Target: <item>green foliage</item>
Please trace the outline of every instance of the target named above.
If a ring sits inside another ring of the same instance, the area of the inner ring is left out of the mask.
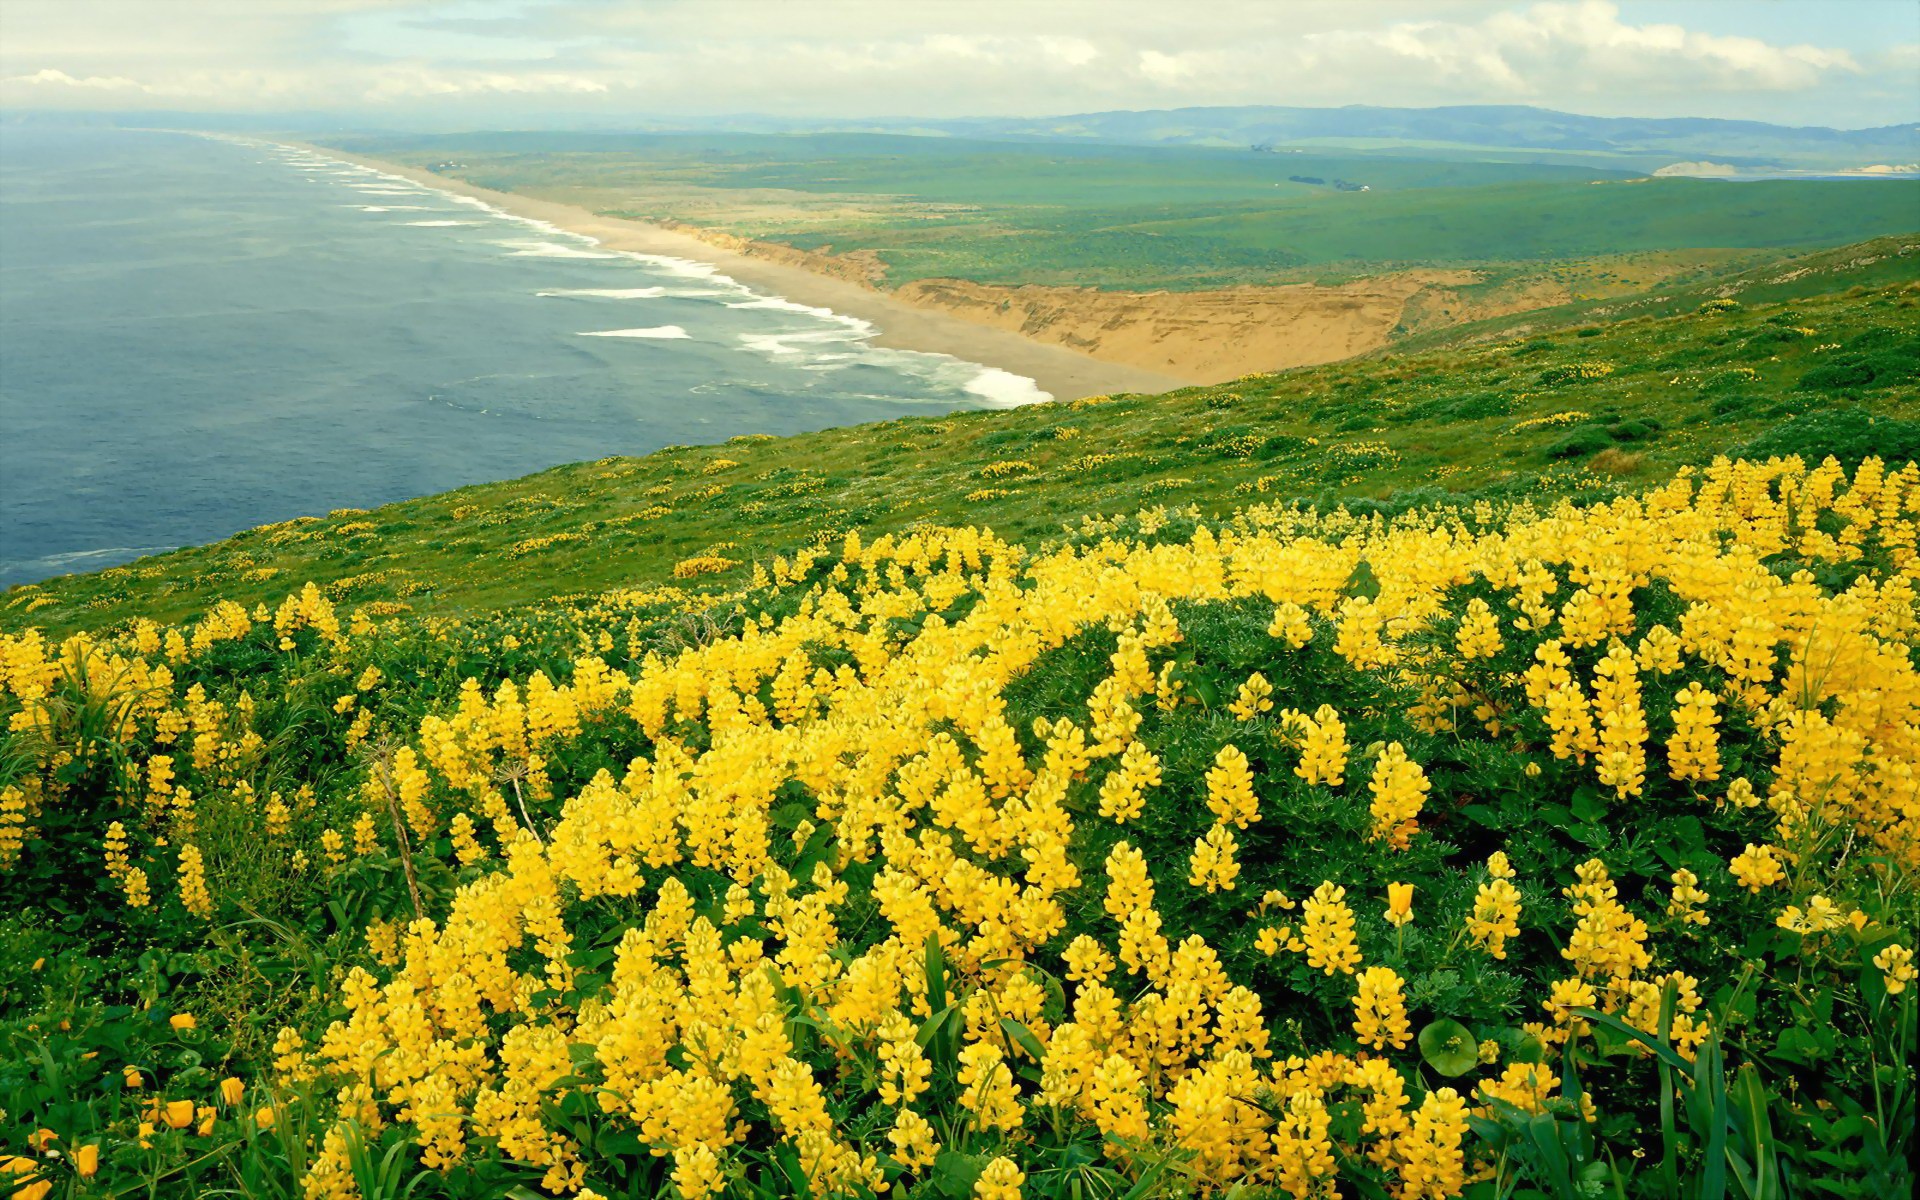
[[[1920,421],[1879,416],[1853,405],[1810,412],[1788,419],[1742,446],[1740,452],[1744,457],[1760,459],[1796,455],[1808,461],[1819,461],[1831,455],[1850,468],[1871,454],[1893,462],[1920,458]]]
[[[1591,455],[1609,447],[1615,441],[1606,428],[1598,426],[1585,426],[1577,429],[1547,447],[1544,452],[1549,459],[1572,459]]]

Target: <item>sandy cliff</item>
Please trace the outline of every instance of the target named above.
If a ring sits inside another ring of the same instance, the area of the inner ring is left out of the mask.
[[[1467,299],[1457,289],[1480,278],[1469,270],[1417,270],[1380,275],[1329,287],[1305,284],[1182,292],[1131,292],[1038,285],[1009,286],[943,278],[916,280],[888,289],[885,262],[871,250],[838,253],[810,251],[670,221],[668,227],[731,253],[798,268],[883,292],[906,304],[1077,351],[1097,359],[1199,382],[1218,382],[1257,372],[1323,363],[1361,354],[1387,344],[1396,329],[1418,330],[1564,302],[1569,296],[1549,284],[1518,288],[1498,298]]]

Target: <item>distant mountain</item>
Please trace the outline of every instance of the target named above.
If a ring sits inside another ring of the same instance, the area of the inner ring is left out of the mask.
[[[1920,164],[1920,123],[1849,130],[1706,118],[1625,118],[1585,116],[1526,106],[1455,106],[1432,108],[1357,106],[1334,108],[1251,106],[1117,111],[1030,118],[876,119],[837,120],[736,116],[680,123],[679,127],[748,132],[868,132],[1006,140],[1083,141],[1125,144],[1236,147],[1277,152],[1334,150],[1427,157],[1544,161],[1648,170],[1684,163],[1688,174],[1753,176],[1774,173],[1827,173]],[[664,131],[675,123],[654,121],[633,126]]]
[[[1410,109],[1357,105],[1335,108],[1248,106],[1116,111],[1029,118],[796,118],[751,114],[687,118],[605,113],[545,114],[510,127],[526,130],[616,132],[856,132],[1010,140],[1080,141],[1116,144],[1232,147],[1276,152],[1332,150],[1439,158],[1552,162],[1651,171],[1680,164],[1682,173],[1715,176],[1850,172],[1874,166],[1920,171],[1920,122],[1850,130],[1706,118],[1594,117],[1526,106],[1457,106]],[[0,113],[0,123],[84,123],[234,129],[397,131],[404,125],[391,116],[302,113],[233,115],[173,113]],[[464,129],[436,119],[406,127],[415,131]]]

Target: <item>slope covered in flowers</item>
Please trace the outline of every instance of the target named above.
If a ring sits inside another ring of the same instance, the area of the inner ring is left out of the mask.
[[[1219,1193],[1431,1197],[1591,1191],[1894,1194],[1911,1186],[1920,741],[1915,582],[1920,466],[1807,464],[1717,462],[1639,495],[1588,508],[1432,509],[1390,520],[1258,506],[1213,523],[1165,508],[1085,523],[1063,545],[1031,550],[974,527],[818,543],[722,598],[636,591],[470,625],[345,616],[310,586],[272,610],[220,606],[195,625],[52,645],[33,633],[0,641],[13,754],[4,802],[5,899],[41,923],[4,949],[22,965],[35,942],[138,968],[107,975],[74,961],[7,968],[6,1138],[38,1141],[48,1184],[337,1197],[412,1194],[1080,1196]]]

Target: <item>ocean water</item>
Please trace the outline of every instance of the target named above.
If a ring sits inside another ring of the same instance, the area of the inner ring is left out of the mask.
[[[573,462],[754,433],[783,434],[870,420],[1046,400],[1030,380],[945,356],[872,347],[870,324],[751,290],[696,262],[605,251],[596,243],[392,176],[269,143],[162,132],[0,129],[0,586],[98,568],[294,516],[383,503]]]

